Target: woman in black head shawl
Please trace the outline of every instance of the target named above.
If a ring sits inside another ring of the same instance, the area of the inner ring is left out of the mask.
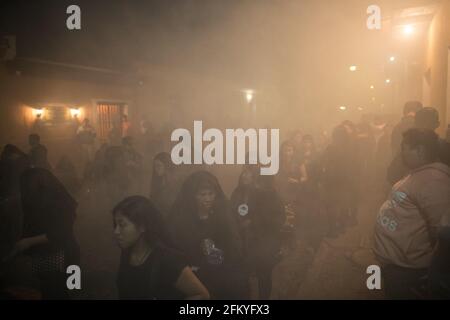
[[[67,297],[66,276],[66,266],[79,264],[79,248],[74,235],[73,229],[76,213],[77,203],[53,174],[43,168],[33,168],[25,171],[22,175],[20,181],[22,204],[24,214],[23,233],[22,239],[15,246],[12,255],[23,253],[31,257],[33,273],[40,279],[43,299],[61,299]]]
[[[198,277],[207,287],[213,299],[237,299],[244,298],[247,293],[245,277],[240,264],[242,262],[239,236],[235,225],[229,214],[227,200],[216,177],[207,171],[199,171],[190,175],[185,181],[169,216],[167,220],[170,233],[175,245],[184,252]]]
[[[153,170],[151,183],[150,198],[161,213],[165,216],[167,215],[174,202],[179,189],[179,182],[177,174],[174,164],[172,163],[170,154],[166,152],[161,152],[156,155],[153,162]]]
[[[281,247],[281,230],[285,221],[285,209],[280,197],[274,187],[274,181],[273,176],[264,176],[260,175],[260,167],[256,165],[245,165],[241,174],[238,185],[232,194],[231,199],[231,211],[233,215],[238,222],[240,235],[243,240],[243,245],[244,259],[247,272],[256,278],[258,282],[259,299],[269,299],[272,287],[272,271],[278,260]]]
[[[22,220],[22,215],[20,193],[19,182],[21,174],[30,166],[30,162],[26,154],[14,145],[9,144],[4,147],[0,157],[0,260],[2,260],[7,256],[21,236]]]

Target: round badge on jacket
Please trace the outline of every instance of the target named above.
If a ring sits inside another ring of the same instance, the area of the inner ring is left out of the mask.
[[[238,208],[238,212],[240,216],[245,216],[249,213],[248,212],[249,209],[247,204],[241,204]]]

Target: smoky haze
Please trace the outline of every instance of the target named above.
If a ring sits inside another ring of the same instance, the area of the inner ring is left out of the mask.
[[[369,31],[366,26],[368,1],[347,0],[343,1],[208,1],[191,0],[178,2],[156,1],[82,1],[78,3],[82,11],[82,31],[70,32],[64,28],[68,1],[34,3],[32,8],[24,2],[14,7],[16,14],[4,17],[7,32],[16,32],[19,36],[18,55],[130,71],[135,71],[141,65],[164,66],[167,78],[171,77],[171,70],[182,70],[189,74],[204,75],[228,84],[235,90],[230,97],[243,89],[250,88],[258,91],[259,126],[269,125],[290,128],[296,123],[308,128],[326,127],[342,120],[337,108],[342,105],[351,107],[353,111],[362,106],[369,112],[376,112],[381,104],[392,106],[392,113],[400,114],[399,108],[391,105],[391,93],[385,88],[379,88],[376,105],[372,103],[369,88],[373,82],[382,83],[384,58],[396,46],[383,31]],[[193,90],[180,94],[184,86],[170,88],[175,96],[180,95],[184,101],[190,101],[204,111],[228,106],[233,111],[241,101],[222,96],[223,86],[210,83],[203,89],[197,84]],[[382,1],[384,18],[389,17],[403,1]],[[184,118],[193,118],[202,114],[191,114],[190,108],[180,111]],[[200,102],[197,96],[211,94],[211,99]],[[352,74],[348,69],[350,65],[358,65],[358,72]],[[359,120],[360,114],[353,112],[350,117]],[[287,113],[291,115],[288,119],[279,116]],[[414,59],[421,59],[418,51]]]

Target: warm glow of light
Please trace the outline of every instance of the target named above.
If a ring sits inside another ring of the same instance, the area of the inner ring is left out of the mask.
[[[71,108],[70,110],[72,117],[78,117],[80,114],[80,109],[75,108]]]
[[[391,79],[386,79],[385,82],[386,84],[390,84],[391,83]]]
[[[371,84],[370,89],[374,90],[372,89],[376,88],[372,85]]]
[[[34,115],[37,117],[42,117],[43,113],[44,113],[44,109],[40,108],[38,108],[40,109],[36,108],[32,110],[34,110]]]
[[[347,110],[347,107],[345,106],[340,106],[339,109],[343,111]]]
[[[411,35],[414,31],[414,27],[411,25],[405,25],[403,28],[403,30],[404,34],[409,35]]]
[[[245,95],[245,96],[247,103],[251,103],[254,97],[254,91],[252,90],[243,90],[243,92]]]
[[[394,62],[396,59],[396,57],[394,56],[392,56],[389,58],[390,62]]]
[[[363,111],[365,109],[362,107],[358,107],[359,112],[360,111]]]
[[[357,66],[353,65],[352,66],[351,65],[349,69],[352,73],[353,72],[357,70]]]

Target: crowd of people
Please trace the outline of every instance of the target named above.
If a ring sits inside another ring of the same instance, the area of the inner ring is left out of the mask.
[[[274,176],[261,176],[259,165],[244,165],[230,197],[225,194],[218,178],[204,167],[173,164],[169,153],[162,150],[163,140],[154,138],[148,122],[144,122],[140,136],[151,137],[137,147],[128,125],[112,129],[108,140],[95,150],[96,131],[86,119],[77,131],[77,138],[85,156],[81,176],[68,156],[63,156],[53,169],[49,162],[46,148],[36,133],[29,136],[30,149],[27,154],[14,145],[4,145],[0,161],[1,207],[0,255],[1,259],[0,290],[5,298],[20,296],[8,265],[26,256],[31,263],[31,273],[38,284],[40,296],[45,299],[68,298],[65,267],[80,264],[80,249],[74,231],[78,199],[82,190],[106,195],[114,205],[111,211],[112,231],[122,252],[117,277],[119,299],[247,299],[251,297],[269,300],[272,289],[272,271],[280,260],[284,248],[293,248],[301,241],[314,254],[324,238],[336,238],[358,224],[359,209],[366,193],[379,192],[388,199],[381,206],[378,216],[374,214],[374,253],[381,263],[387,298],[401,298],[448,297],[449,293],[450,157],[450,143],[439,138],[435,131],[439,126],[439,115],[434,108],[425,108],[418,102],[408,102],[404,109],[404,118],[394,127],[380,119],[365,123],[342,122],[333,129],[331,135],[324,140],[296,130],[280,147],[280,171]],[[152,159],[150,171],[145,169],[148,157]]]

